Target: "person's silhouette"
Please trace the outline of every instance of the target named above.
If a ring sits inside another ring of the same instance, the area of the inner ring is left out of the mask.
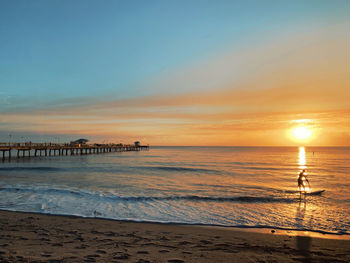
[[[303,188],[303,192],[305,193],[306,191],[306,187],[305,182],[307,182],[309,186],[310,189],[310,184],[307,178],[306,179],[305,171],[306,173],[305,169],[303,170],[299,173],[298,180],[298,186],[300,194],[302,192],[301,188]]]

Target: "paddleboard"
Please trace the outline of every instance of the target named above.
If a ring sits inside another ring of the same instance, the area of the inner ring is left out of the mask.
[[[319,190],[317,191],[313,191],[304,193],[307,195],[319,195],[323,193],[324,192],[326,191],[324,190]]]

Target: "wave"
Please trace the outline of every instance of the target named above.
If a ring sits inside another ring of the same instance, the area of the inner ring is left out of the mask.
[[[256,170],[262,170],[266,171],[264,170],[268,171],[273,170],[277,171],[282,170],[290,170],[287,168],[283,168],[267,167],[260,167],[248,166],[244,166],[240,168],[243,168],[241,169]]]
[[[141,169],[156,170],[170,171],[179,172],[198,172],[215,173],[221,173],[221,171],[213,169],[194,168],[186,167],[165,166],[164,166],[147,166],[143,167],[136,167]]]
[[[294,198],[266,196],[228,196],[224,197],[220,196],[200,196],[196,195],[162,196],[121,196],[111,193],[73,189],[38,188],[12,187],[0,187],[0,193],[14,193],[18,194],[25,193],[29,193],[41,195],[52,195],[73,196],[78,198],[95,199],[104,199],[105,201],[124,202],[141,202],[164,201],[181,201],[204,202],[229,202],[252,203],[291,203],[296,202],[300,199]]]
[[[275,225],[262,225],[258,224],[254,225],[250,224],[249,225],[239,224],[222,224],[208,223],[192,222],[194,223],[186,222],[176,222],[165,220],[160,220],[156,221],[152,220],[136,219],[127,219],[108,217],[102,217],[97,214],[90,216],[78,214],[64,213],[53,213],[49,211],[28,211],[19,209],[7,208],[0,208],[0,211],[6,211],[23,213],[28,214],[36,213],[39,214],[59,216],[63,217],[76,218],[103,218],[104,220],[121,221],[126,222],[149,223],[153,223],[163,225],[177,225],[200,226],[229,228],[248,229],[258,229],[279,230],[286,231],[287,234],[293,231],[298,233],[307,231],[312,237],[312,233],[318,234],[322,234],[322,237],[327,238],[333,238],[337,239],[342,236],[347,239],[350,234],[349,230],[333,230],[335,231],[316,229],[304,227],[296,228],[298,227],[283,227]],[[318,235],[314,237],[319,237]]]
[[[0,173],[2,171],[57,171],[64,170],[63,168],[51,167],[1,167],[0,169]]]
[[[182,200],[187,201],[193,201],[214,202],[231,202],[254,203],[291,203],[299,200],[295,198],[286,198],[266,197],[244,196],[221,197],[195,196],[197,195],[188,195],[186,196],[172,196],[156,197],[158,196],[150,197],[123,197],[124,200],[131,201],[178,201]]]

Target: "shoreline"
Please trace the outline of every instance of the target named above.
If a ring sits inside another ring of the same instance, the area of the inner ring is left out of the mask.
[[[311,261],[344,262],[350,262],[350,240],[339,238],[328,238],[328,235],[322,234],[320,239],[307,231],[275,230],[264,228],[263,229],[174,224],[121,221],[109,219],[95,218],[89,218],[65,215],[54,215],[24,212],[16,212],[0,210],[0,261],[33,262],[164,262],[178,263],[187,262],[289,262],[311,260]]]
[[[15,211],[3,209],[0,209],[0,212],[8,212],[28,214],[33,214],[53,216],[73,218],[92,219],[113,221],[117,222],[134,223],[157,224],[161,225],[176,226],[182,226],[210,228],[224,229],[229,231],[234,230],[260,233],[265,234],[285,235],[298,236],[308,236],[316,238],[336,239],[341,240],[350,240],[350,233],[347,232],[343,233],[330,232],[319,230],[301,229],[293,229],[269,226],[229,226],[210,224],[197,224],[169,222],[164,222],[128,220],[98,217],[87,217],[76,215],[56,214],[33,212]]]

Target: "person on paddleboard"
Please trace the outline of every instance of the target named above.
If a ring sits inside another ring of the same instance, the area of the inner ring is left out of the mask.
[[[306,187],[305,182],[307,182],[310,189],[310,184],[307,178],[306,177],[305,172],[306,172],[304,168],[299,174],[298,178],[297,182],[298,180],[298,186],[300,194],[302,192],[301,189],[302,187],[303,189],[304,194],[306,191]]]

